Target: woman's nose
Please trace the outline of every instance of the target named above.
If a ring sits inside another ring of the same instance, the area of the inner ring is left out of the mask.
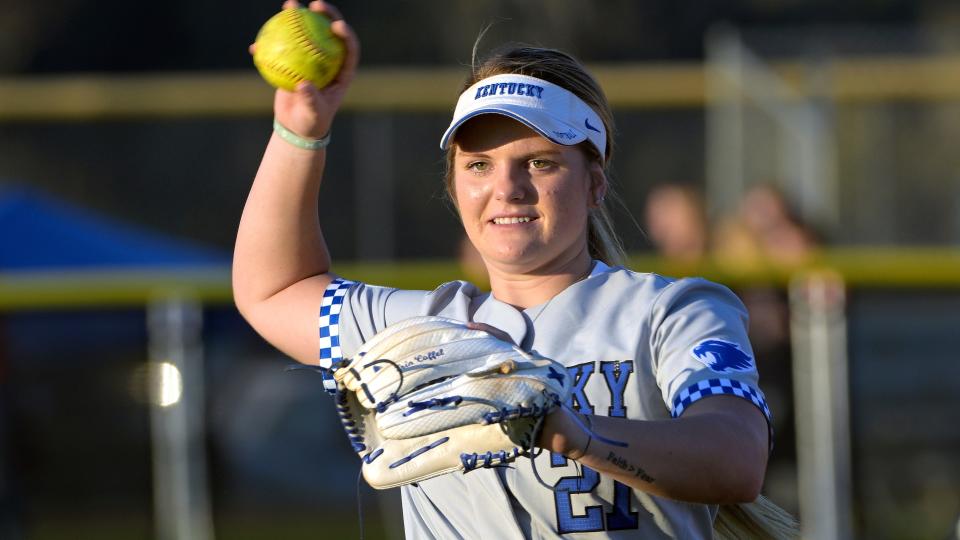
[[[528,195],[529,187],[529,183],[521,172],[512,167],[507,168],[501,168],[495,180],[495,195],[498,200],[507,201],[523,201]]]

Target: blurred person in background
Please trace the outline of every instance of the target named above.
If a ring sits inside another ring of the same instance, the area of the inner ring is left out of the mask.
[[[712,242],[714,259],[720,267],[735,274],[746,271],[789,270],[806,264],[814,257],[817,246],[816,235],[796,217],[784,195],[772,185],[762,184],[747,190],[734,213],[719,219]],[[785,294],[779,288],[753,287],[742,292],[741,296],[752,314],[751,335],[755,347],[776,349],[789,341],[789,324]]]
[[[707,255],[708,243],[707,220],[702,192],[694,186],[670,183],[656,186],[648,194],[645,205],[645,230],[649,239],[657,251],[668,264],[682,266],[698,266]]]
[[[721,218],[717,224],[716,233],[713,240],[716,247],[715,257],[718,263],[732,270],[746,270],[768,268],[792,268],[810,261],[816,247],[816,236],[809,227],[802,223],[793,210],[782,192],[770,184],[760,184],[747,190],[735,211],[730,215]]]

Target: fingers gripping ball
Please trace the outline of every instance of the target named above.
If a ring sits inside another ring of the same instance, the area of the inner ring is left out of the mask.
[[[253,59],[255,65],[262,76],[272,86],[286,90],[293,90],[299,82],[306,80],[321,88],[329,84],[338,73],[343,62],[345,50],[342,40],[331,32],[329,18],[305,8],[283,10],[268,20],[261,28],[256,38]]]
[[[419,481],[447,472],[493,466],[513,461],[530,449],[537,421],[568,397],[572,384],[563,366],[554,361],[522,350],[483,331],[468,328],[464,323],[438,317],[415,317],[390,326],[368,341],[356,356],[337,369],[334,375],[338,385],[337,407],[348,436],[363,461],[363,475],[374,488],[386,488]]]

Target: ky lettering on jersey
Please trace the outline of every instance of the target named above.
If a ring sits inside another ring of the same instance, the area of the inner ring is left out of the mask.
[[[584,414],[595,414],[595,408],[586,394],[585,388],[589,380],[595,374],[599,363],[599,372],[603,377],[605,384],[610,396],[607,416],[626,418],[626,409],[624,399],[627,383],[634,370],[634,364],[632,360],[618,361],[589,362],[567,367],[568,374],[573,380],[572,390],[568,404],[573,409]]]

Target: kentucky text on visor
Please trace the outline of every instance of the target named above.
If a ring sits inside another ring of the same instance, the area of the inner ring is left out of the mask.
[[[456,130],[468,120],[482,114],[500,114],[521,122],[549,140],[562,145],[575,145],[588,139],[594,145],[602,159],[605,155],[606,143],[606,133],[604,124],[598,115],[583,101],[571,92],[561,87],[541,79],[524,75],[502,74],[481,80],[462,93],[457,103],[452,122],[443,135],[440,145],[446,151],[454,137]]]

